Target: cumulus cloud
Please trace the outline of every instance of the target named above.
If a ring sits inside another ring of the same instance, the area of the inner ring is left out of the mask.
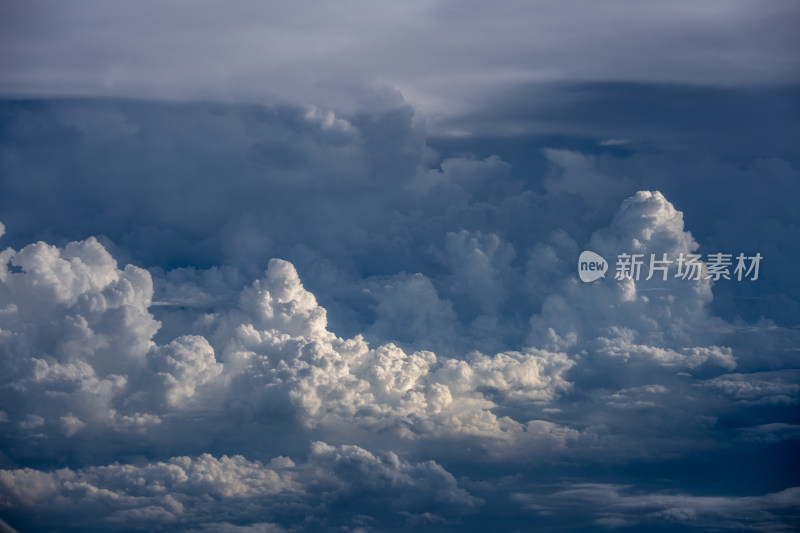
[[[334,446],[315,441],[305,461],[298,463],[287,457],[279,456],[265,462],[247,459],[240,455],[220,455],[177,456],[167,460],[133,464],[118,463],[74,469],[67,468],[45,471],[28,468],[0,471],[0,508],[19,508],[72,520],[78,515],[84,527],[112,530],[149,529],[155,525],[168,525],[172,530],[208,529],[238,531],[283,531],[280,525],[263,521],[264,516],[281,517],[289,527],[332,529],[331,520],[351,521],[354,515],[328,516],[328,507],[356,499],[355,507],[390,520],[402,512],[417,512],[421,509],[436,508],[443,512],[460,514],[480,505],[482,501],[461,488],[453,476],[433,461],[414,463],[403,460],[391,452],[376,455],[357,446]],[[389,510],[370,509],[376,502],[392,502]],[[220,523],[220,518],[236,516],[237,525]]]
[[[143,364],[145,355],[150,346],[150,338],[160,325],[148,312],[153,292],[151,277],[145,270],[129,265],[122,270],[118,269],[115,260],[96,239],[90,238],[85,241],[73,242],[60,249],[42,242],[27,246],[18,252],[10,248],[0,253],[0,278],[4,312],[2,328],[15,331],[12,339],[13,349],[7,348],[9,355],[4,361],[8,372],[31,357],[49,356],[60,362],[91,357],[94,365],[106,372],[124,372]],[[53,321],[59,326],[55,329],[49,321]]]
[[[186,406],[198,392],[198,388],[216,378],[222,372],[223,366],[216,361],[213,349],[205,338],[198,336],[183,336],[162,347],[158,347],[150,352],[150,369],[156,373],[156,379],[161,380],[166,402],[171,407]]]
[[[153,286],[150,273],[130,264],[121,270],[114,259],[96,239],[92,238],[58,248],[41,242],[27,246],[18,252],[10,248],[2,252],[2,269],[0,273],[0,349],[3,372],[1,395],[7,408],[5,416],[10,425],[9,437],[22,443],[32,435],[42,436],[41,445],[48,447],[57,446],[61,438],[91,437],[110,429],[123,432],[140,431],[161,423],[161,415],[167,411],[199,406],[194,400],[198,392],[221,373],[222,365],[216,361],[213,349],[204,337],[184,335],[161,347],[152,340],[160,324],[149,311],[152,302]]]
[[[360,336],[342,340],[326,329],[326,311],[317,304],[313,295],[304,289],[292,265],[282,260],[272,260],[264,278],[242,291],[241,311],[229,316],[218,332],[216,342],[225,344],[223,359],[232,370],[233,387],[239,391],[251,391],[255,402],[293,405],[303,422],[309,426],[347,421],[376,428],[393,428],[401,435],[463,433],[505,438],[522,429],[518,422],[491,413],[495,404],[484,391],[492,391],[501,398],[550,401],[570,386],[564,375],[573,364],[564,354],[531,349],[488,356],[478,353],[464,360],[442,358],[429,351],[406,352],[392,343],[372,348]]]
[[[681,254],[693,253],[699,247],[690,232],[684,230],[683,216],[660,192],[640,191],[623,202],[608,228],[595,231],[586,248],[596,251],[608,262],[608,272],[604,278],[591,284],[583,284],[573,275],[577,259],[561,282],[561,289],[547,297],[542,306],[542,312],[531,319],[532,332],[530,342],[556,349],[587,349],[613,357],[634,360],[644,358],[662,366],[681,366],[692,368],[707,362],[733,369],[735,361],[730,350],[724,347],[691,345],[724,323],[710,313],[708,306],[712,299],[711,280],[686,281],[675,277],[677,264],[671,263],[664,281],[657,276],[646,282],[647,272],[643,272],[637,281],[630,278],[614,279],[618,254],[655,254],[657,258],[676,258]]]
[[[240,456],[216,458],[205,454],[195,458],[185,457],[175,457],[166,462],[157,462],[142,466],[114,464],[108,466],[90,467],[76,471],[65,469],[48,472],[41,472],[30,469],[3,471],[4,491],[8,499],[4,505],[15,503],[26,506],[51,505],[58,499],[63,499],[62,504],[86,504],[85,499],[116,500],[124,507],[134,507],[145,501],[144,508],[152,508],[152,500],[167,491],[172,494],[180,493],[200,495],[206,494],[219,499],[273,495],[292,488],[293,484],[288,476],[282,477],[273,470],[258,462],[251,462]],[[276,462],[294,466],[290,460],[277,457]],[[175,501],[170,507],[182,513],[182,505]]]
[[[669,389],[663,385],[645,385],[621,389],[612,394],[607,395],[603,399],[611,405],[624,408],[648,408],[655,407],[662,402],[663,395],[669,392]]]
[[[538,413],[536,406],[551,402],[571,387],[566,375],[574,363],[565,354],[530,348],[487,355],[475,351],[464,359],[441,358],[429,351],[406,351],[392,343],[371,347],[360,335],[346,340],[327,330],[327,312],[301,282],[293,265],[283,260],[272,260],[264,276],[242,289],[236,310],[208,317],[209,338],[185,334],[161,346],[152,339],[159,325],[149,312],[153,291],[150,273],[130,265],[121,270],[99,241],[91,239],[59,248],[41,243],[3,252],[5,266],[0,278],[4,309],[2,346],[6,371],[3,390],[9,422],[17,424],[12,439],[26,439],[33,435],[69,438],[92,435],[109,427],[121,432],[140,431],[162,424],[165,416],[184,410],[218,413],[234,410],[246,416],[291,416],[306,428],[349,424],[372,430],[387,430],[408,439],[441,435],[466,435],[509,441],[525,433],[524,424]],[[515,419],[494,413],[501,403],[528,405]]]
[[[230,415],[258,423],[289,423],[292,431],[361,432],[391,435],[411,444],[432,439],[465,439],[491,455],[531,450],[584,454],[610,435],[608,429],[625,419],[595,425],[577,411],[563,412],[557,405],[562,396],[594,390],[597,378],[612,368],[614,377],[603,386],[629,390],[653,384],[653,376],[661,376],[663,386],[686,388],[671,377],[682,371],[713,372],[736,367],[735,353],[728,347],[706,342],[708,327],[722,323],[708,312],[711,282],[674,280],[660,284],[665,293],[649,293],[631,280],[608,280],[580,286],[563,254],[575,255],[578,246],[566,235],[558,232],[533,250],[525,271],[514,268],[515,249],[493,234],[463,231],[446,235],[441,261],[447,260],[449,294],[466,296],[477,314],[469,329],[490,328],[504,299],[513,297],[506,282],[523,274],[530,286],[556,281],[558,290],[543,300],[542,311],[532,317],[529,344],[518,349],[485,353],[457,338],[464,330],[450,301],[443,298],[426,275],[398,275],[376,290],[378,319],[369,331],[371,342],[360,335],[340,337],[329,329],[327,311],[303,285],[293,263],[273,258],[263,276],[243,287],[233,308],[212,305],[210,314],[202,312],[213,298],[190,296],[184,301],[201,309],[194,322],[179,320],[168,329],[182,334],[157,342],[151,274],[131,265],[122,269],[96,238],[59,247],[39,243],[2,252],[3,342],[7,375],[2,392],[15,447],[38,435],[40,447],[60,446],[63,439],[88,438],[109,427],[123,436],[138,433],[143,440],[161,432],[180,443],[187,424],[203,435],[209,432],[203,420],[221,420]],[[683,226],[682,215],[659,192],[641,192],[624,202],[608,229],[596,231],[589,244],[608,258],[617,250],[683,252],[695,251],[697,244]],[[167,294],[197,294],[200,286],[232,292],[242,275],[214,268],[205,273],[184,269],[167,276]],[[615,394],[614,406],[643,401],[609,389],[589,393],[600,398]],[[412,347],[421,337],[431,344],[465,346],[440,353]],[[537,270],[555,256],[568,271]],[[620,440],[606,448],[620,454],[627,446]],[[661,449],[686,445],[664,439]],[[380,341],[399,332],[399,343]],[[706,423],[702,416],[694,422],[699,431]],[[721,378],[704,388],[729,384]],[[687,421],[680,406],[676,420]],[[181,324],[195,333],[179,332]]]
[[[15,96],[0,103],[0,240],[0,326],[0,516],[22,530],[36,530],[335,531],[656,528],[775,529],[797,521],[793,448],[798,438],[800,284],[796,279],[799,235],[796,128],[796,66],[796,7],[784,1],[667,2],[655,6],[583,2],[574,10],[538,3],[483,6],[468,2],[285,5],[242,2],[236,11],[204,3],[158,5],[155,19],[148,2],[122,7],[86,0],[69,5],[36,1],[0,6],[0,93]],[[614,260],[618,253],[763,253],[759,282],[616,280]],[[607,278],[586,285],[575,278],[577,256],[587,248],[611,261]]]
[[[377,316],[368,331],[373,338],[398,341],[439,348],[445,350],[459,344],[462,332],[452,302],[441,298],[432,280],[419,272],[413,275],[399,275],[384,283],[376,283],[377,287],[365,289],[376,299],[375,310]]]
[[[60,249],[41,242],[27,246],[18,252],[10,248],[0,253],[0,322],[3,381],[2,395],[12,421],[24,420],[33,415],[43,420],[34,427],[23,421],[17,425],[21,430],[39,432],[50,427],[72,437],[89,423],[125,426],[156,423],[159,417],[133,412],[122,414],[116,401],[127,392],[128,380],[146,368],[146,356],[153,346],[151,339],[159,325],[149,312],[153,290],[149,272],[131,265],[119,270],[114,259],[95,238],[73,243]],[[39,398],[33,406],[22,398]]]
[[[381,507],[393,490],[388,512],[409,524],[440,524],[452,519],[452,509],[473,509],[488,495],[469,492],[442,465],[442,458],[473,465],[482,462],[620,462],[662,459],[690,453],[699,441],[708,449],[722,449],[727,438],[752,446],[795,440],[797,429],[778,411],[768,424],[747,422],[728,430],[716,421],[732,411],[796,404],[797,376],[791,371],[729,373],[737,367],[737,350],[718,341],[730,325],[711,314],[712,281],[605,279],[582,285],[574,276],[579,245],[566,231],[554,231],[520,259],[514,246],[495,233],[465,230],[444,233],[439,245],[426,248],[427,257],[445,270],[436,275],[396,273],[349,286],[366,289],[377,319],[362,334],[341,337],[330,328],[328,310],[304,284],[293,262],[273,258],[260,276],[247,285],[238,267],[146,271],[130,264],[123,268],[95,237],[57,247],[42,242],[0,252],[0,350],[4,372],[0,387],[5,458],[3,505],[16,514],[37,511],[72,522],[75,509],[106,518],[102,525],[169,523],[186,530],[276,530],[327,523],[338,500]],[[699,248],[678,210],[658,191],[641,191],[623,202],[608,227],[593,232],[586,246],[609,259],[621,251],[675,255]],[[207,451],[215,444],[261,458],[277,449],[294,457],[298,441],[306,442],[318,434],[334,444],[315,443],[305,462],[279,458],[266,463]],[[504,306],[547,287],[539,312],[515,325],[503,326]],[[529,325],[528,339],[515,349],[484,350],[470,339],[495,325],[500,339]],[[86,467],[85,453],[109,463],[116,454],[139,457],[156,441],[164,450],[191,449],[193,455]],[[61,453],[77,463],[58,469],[25,469],[26,457]],[[597,525],[636,524],[633,515],[617,512],[595,517]],[[687,509],[667,506],[647,512],[657,521]],[[163,330],[153,314],[163,309],[177,309],[163,315],[171,324]],[[365,510],[366,522],[346,526],[362,527],[384,515]],[[382,455],[368,451],[388,445],[395,450]],[[159,286],[164,299],[154,302],[154,286]],[[449,347],[435,352],[420,345]],[[717,518],[728,512],[701,512]]]
[[[638,152],[626,157],[565,150],[600,182],[627,183],[625,188],[602,187],[612,195],[585,193],[597,206],[592,215],[581,195],[547,190],[540,140],[531,139],[532,149],[515,150],[516,144],[491,143],[477,155],[464,154],[460,146],[431,137],[417,113],[403,99],[380,93],[371,96],[375,109],[344,114],[353,129],[347,132],[325,129],[306,118],[306,107],[289,105],[158,104],[135,102],[60,101],[4,102],[2,108],[7,126],[0,165],[5,176],[23,176],[0,200],[4,223],[16,230],[3,238],[18,248],[39,239],[60,243],[105,234],[118,260],[148,267],[154,275],[155,316],[164,322],[160,343],[187,333],[206,333],[192,327],[189,306],[207,308],[235,302],[241,288],[257,276],[271,257],[281,257],[291,261],[332,313],[331,329],[348,336],[369,330],[376,317],[368,308],[374,287],[400,273],[425,275],[433,283],[439,299],[452,302],[458,323],[470,326],[455,333],[469,344],[489,352],[523,345],[526,332],[517,320],[538,311],[550,288],[573,266],[567,247],[582,245],[619,209],[619,203],[639,189],[662,190],[674,204],[691,215],[693,236],[698,243],[735,254],[740,246],[767,254],[770,273],[754,284],[715,284],[714,311],[732,321],[739,312],[749,322],[763,315],[784,325],[792,325],[794,289],[785,284],[795,254],[779,243],[793,241],[797,221],[788,199],[794,196],[797,172],[787,159],[763,159],[739,168],[693,153]],[[488,253],[486,239],[497,238],[500,247],[487,282],[471,281],[479,288],[498,288],[496,297],[465,294],[468,266],[477,273],[475,261],[455,265],[447,256],[460,250],[450,234],[461,235],[464,230]],[[565,233],[555,256],[533,270],[522,264],[536,247],[548,245],[555,232]],[[739,196],[752,200],[734,216],[723,208]],[[716,203],[701,200],[724,192],[731,197]],[[168,318],[186,320],[187,326],[173,329]],[[35,217],[22,205],[42,205]],[[773,220],[765,231],[754,231],[765,220]],[[417,348],[441,348],[419,341]],[[566,267],[555,271],[557,261],[566,261]],[[505,264],[509,247],[516,256]],[[773,210],[761,207],[778,201]]]
[[[483,310],[490,311],[502,304],[507,297],[506,288],[502,282],[508,278],[508,271],[516,253],[511,245],[502,241],[498,236],[493,234],[485,235],[480,232],[473,233],[463,230],[457,233],[447,233],[444,252],[442,256],[452,274],[452,292],[465,295]]]

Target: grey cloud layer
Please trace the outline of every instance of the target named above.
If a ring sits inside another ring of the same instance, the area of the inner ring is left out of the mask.
[[[795,488],[758,496],[736,497],[695,496],[690,494],[654,493],[633,490],[628,486],[595,484],[576,484],[557,487],[549,494],[535,494],[516,493],[514,498],[536,510],[550,509],[553,504],[564,512],[579,506],[590,507],[594,515],[593,525],[608,529],[631,527],[657,527],[668,523],[695,528],[722,528],[728,530],[754,529],[759,531],[786,532],[793,530],[792,522],[797,520],[796,508],[800,500],[800,488]]]
[[[701,84],[797,83],[796,32],[798,12],[793,2],[734,1],[649,3],[580,1],[565,5],[542,2],[507,2],[498,5],[440,0],[397,4],[378,4],[350,1],[334,5],[316,1],[287,4],[241,2],[234,8],[204,1],[189,8],[179,2],[145,2],[113,7],[103,2],[81,1],[67,7],[58,2],[40,1],[6,5],[2,11],[3,84],[0,90],[6,94],[231,99],[292,99],[354,106],[368,101],[354,85],[381,83],[398,87],[430,116],[471,110],[496,89],[532,82],[604,80]]]

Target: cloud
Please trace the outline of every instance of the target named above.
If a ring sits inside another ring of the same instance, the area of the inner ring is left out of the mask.
[[[18,252],[10,248],[0,253],[0,333],[0,350],[4,377],[2,394],[10,419],[20,421],[18,425],[23,434],[52,430],[70,437],[83,430],[88,423],[118,427],[157,423],[157,415],[141,415],[135,412],[121,413],[117,402],[127,391],[129,378],[138,374],[146,365],[147,354],[152,348],[151,337],[160,325],[148,311],[153,290],[149,273],[131,265],[119,270],[117,263],[95,238],[73,242],[60,249],[41,242],[27,246]],[[32,416],[41,422],[33,425],[28,422]]]
[[[661,185],[681,189],[706,162],[675,163],[676,154],[597,154],[570,146],[541,152],[542,139],[523,149],[535,162],[518,166],[482,147],[478,156],[460,153],[461,144],[434,146],[414,109],[384,93],[371,111],[344,113],[324,107],[72,102],[8,103],[2,167],[13,185],[0,201],[12,233],[2,237],[12,246],[0,255],[1,464],[7,471],[78,472],[117,460],[133,470],[187,456],[193,463],[208,454],[216,462],[240,454],[297,484],[274,494],[279,503],[267,508],[241,503],[195,522],[155,494],[113,512],[119,521],[174,524],[198,531],[331,527],[386,529],[377,509],[391,514],[399,528],[462,526],[446,508],[489,502],[487,514],[522,511],[497,487],[536,477],[559,483],[565,478],[610,481],[598,473],[615,464],[662,470],[664,461],[710,463],[709,472],[738,452],[748,456],[795,440],[796,389],[794,331],[771,322],[719,317],[714,305],[723,282],[613,280],[614,259],[619,252],[680,254],[701,251],[720,242],[704,210],[649,187],[636,191],[652,175],[675,175]],[[795,170],[788,163],[770,160],[734,170],[732,185],[767,179],[788,193]],[[574,273],[582,249],[594,250],[613,263],[606,279],[582,285]],[[636,513],[611,512],[589,519],[598,527],[638,523]],[[791,233],[792,218],[778,205],[775,243]],[[389,485],[424,493],[428,505],[407,496],[389,496]],[[291,455],[295,467],[266,466],[274,455]],[[305,461],[295,454],[311,440],[324,440]],[[10,519],[29,513],[17,499],[8,509]],[[364,515],[345,520],[336,511],[349,506]],[[498,480],[496,472],[519,471],[517,481]],[[172,485],[162,492],[182,501],[183,488]],[[684,474],[681,491],[693,494],[693,480]],[[777,491],[793,484],[785,476],[771,485]],[[104,487],[122,498],[135,490]],[[24,205],[42,205],[35,216]],[[46,133],[59,142],[40,143]],[[300,515],[319,517],[305,524]]]
[[[215,358],[214,350],[205,338],[198,336],[183,336],[163,347],[159,347],[150,352],[150,367],[156,374],[155,378],[161,378],[166,402],[171,407],[186,406],[198,392],[198,388],[216,378],[222,371],[223,365],[217,362]]]
[[[149,529],[157,524],[168,525],[172,530],[214,529],[218,526],[227,531],[283,531],[283,526],[257,519],[267,516],[284,518],[290,527],[334,528],[334,521],[348,522],[354,518],[350,513],[330,514],[330,508],[357,497],[356,507],[382,521],[402,511],[436,508],[449,514],[468,512],[483,502],[460,487],[453,476],[433,461],[413,463],[401,459],[392,452],[377,455],[356,446],[331,446],[323,442],[314,442],[306,460],[298,463],[287,457],[278,456],[266,462],[247,459],[240,455],[220,455],[177,456],[167,460],[133,464],[116,463],[75,469],[65,468],[47,471],[31,469],[0,470],[0,508],[14,507],[78,522],[92,530],[110,530]],[[237,525],[220,523],[220,519],[234,515]],[[389,509],[374,508],[374,503],[392,501]]]
[[[365,336],[340,337],[329,329],[327,310],[303,284],[292,262],[273,258],[262,276],[240,289],[235,303],[214,296],[214,288],[232,296],[243,276],[227,267],[199,271],[181,267],[157,283],[186,307],[167,329],[174,337],[156,333],[160,324],[153,316],[153,283],[150,273],[130,265],[122,269],[97,239],[70,243],[60,248],[41,243],[3,252],[2,294],[3,317],[0,346],[8,355],[4,394],[9,443],[20,449],[34,442],[37,450],[94,448],[96,436],[107,431],[121,449],[138,450],[157,437],[175,446],[186,445],[188,427],[200,443],[215,439],[218,432],[244,421],[252,426],[241,437],[247,443],[261,427],[275,425],[296,436],[311,431],[332,435],[359,435],[356,444],[375,445],[387,435],[411,451],[463,442],[489,457],[587,457],[601,446],[609,458],[628,454],[659,455],[691,446],[691,439],[673,438],[669,425],[641,437],[659,443],[646,449],[613,435],[613,428],[633,432],[640,415],[625,415],[621,409],[657,407],[671,413],[672,424],[702,433],[726,403],[710,403],[706,413],[692,413],[691,401],[655,402],[630,392],[653,386],[676,392],[731,387],[733,378],[713,377],[736,367],[736,353],[718,342],[712,329],[725,324],[708,312],[711,282],[675,280],[656,282],[664,294],[647,292],[642,282],[609,278],[592,284],[578,284],[574,273],[577,244],[561,231],[533,249],[524,271],[514,265],[515,249],[494,234],[464,231],[445,234],[442,251],[431,251],[432,258],[446,263],[447,273],[435,278],[457,302],[473,304],[473,321],[465,328],[450,300],[442,298],[434,282],[424,274],[394,276],[382,285],[371,279],[378,318]],[[609,258],[619,250],[676,254],[695,250],[698,244],[684,228],[682,215],[659,192],[641,191],[623,203],[608,228],[595,231],[589,246]],[[459,337],[463,331],[491,329],[505,302],[515,297],[509,283],[524,276],[530,290],[546,285],[555,287],[532,318],[528,342],[520,348],[484,352]],[[599,424],[578,406],[594,397],[613,407]],[[435,346],[456,343],[442,354],[414,346],[421,340]],[[688,371],[710,380],[695,388]],[[400,333],[398,343],[382,340]],[[571,405],[561,400],[574,394]]]
[[[386,339],[437,347],[445,350],[459,343],[461,329],[451,301],[441,299],[433,282],[421,273],[410,275],[399,275],[374,289],[367,289],[376,300],[375,310],[377,317],[369,329],[369,335],[377,339]]]
[[[618,357],[628,361],[635,361],[645,359],[662,366],[669,367],[679,367],[692,369],[709,362],[729,369],[735,368],[736,364],[730,348],[714,346],[685,348],[681,353],[673,350],[643,345],[634,345],[624,338],[630,336],[631,330],[627,330],[622,337],[613,340],[604,338],[599,340],[603,345],[597,352],[610,357]]]
[[[573,7],[513,2],[500,6],[442,0],[386,5],[355,3],[262,4],[244,0],[235,11],[204,2],[109,6],[90,0],[69,5],[38,1],[0,7],[0,79],[0,239],[0,339],[0,515],[16,527],[40,530],[300,531],[595,530],[614,528],[780,530],[796,521],[796,464],[800,290],[796,277],[798,227],[797,112],[796,6],[782,0],[767,7],[748,0],[641,4],[581,1]],[[614,280],[616,254],[760,253],[765,257],[759,282]],[[576,260],[584,249],[610,260],[607,277],[585,285],[576,279]]]
[[[14,349],[9,351],[6,365],[19,364],[28,358],[46,354],[60,361],[91,352],[95,364],[107,372],[123,372],[142,364],[152,336],[159,325],[148,312],[153,290],[150,275],[142,269],[129,265],[122,270],[117,268],[116,262],[96,239],[90,238],[85,241],[73,242],[61,249],[41,242],[27,246],[18,252],[9,248],[1,253],[0,281],[3,285],[4,329],[13,329],[16,333],[13,338]],[[44,349],[33,347],[31,343],[44,343]],[[58,329],[47,323],[51,320],[58,324]],[[112,315],[113,320],[103,320]],[[117,343],[109,350],[111,342]]]
[[[396,491],[397,495],[393,500],[396,507],[403,507],[407,505],[418,505],[427,501],[464,508],[474,507],[482,503],[480,499],[474,497],[459,487],[454,477],[433,461],[415,464],[404,461],[391,452],[380,457],[356,446],[333,447],[321,442],[315,442],[312,446],[310,461],[318,467],[332,473],[345,484],[344,490],[349,491],[354,489],[380,492],[387,491]]]
[[[748,374],[726,374],[703,382],[702,386],[707,387],[739,403],[750,405],[759,405],[782,404],[791,405],[799,402],[800,385],[797,381],[797,372],[793,370],[783,370],[785,371],[759,372]]]
[[[621,389],[614,393],[607,395],[604,399],[610,404],[617,407],[626,408],[650,408],[658,406],[663,402],[662,395],[668,393],[669,389],[663,385],[645,385],[629,388]]]
[[[743,428],[742,432],[742,436],[745,440],[769,442],[779,442],[785,440],[795,440],[800,439],[800,425],[796,424],[776,423],[763,424],[748,428]]]
[[[542,305],[542,312],[531,318],[532,332],[528,342],[556,349],[587,349],[616,358],[635,359],[643,357],[665,366],[683,365],[691,368],[707,361],[731,368],[735,365],[730,350],[723,347],[686,345],[708,336],[708,331],[723,324],[707,310],[712,297],[710,280],[704,279],[692,282],[675,278],[676,264],[670,264],[666,282],[655,278],[646,282],[647,272],[638,279],[615,279],[616,257],[623,253],[675,257],[694,252],[698,246],[691,234],[684,230],[683,216],[660,192],[640,191],[623,202],[608,228],[597,230],[591,238],[586,249],[595,250],[610,263],[608,276],[591,284],[581,284],[571,270],[560,282],[560,290],[547,297]]]
[[[791,531],[800,492],[798,487],[757,496],[699,496],[683,493],[655,492],[638,491],[629,486],[606,484],[569,484],[558,488],[550,494],[516,494],[515,498],[533,508],[566,514],[581,506],[590,508],[594,518],[594,524],[611,529],[629,527],[654,527],[675,524],[696,528],[720,528],[724,530],[738,530],[750,528],[766,531]]]
[[[185,410],[198,413],[197,429],[203,434],[203,417],[237,412],[246,417],[292,418],[305,428],[351,425],[373,431],[387,431],[406,439],[452,435],[511,441],[524,434],[525,417],[518,421],[493,413],[499,403],[547,404],[571,387],[566,375],[574,363],[564,354],[531,348],[488,355],[476,352],[461,360],[438,356],[429,351],[406,351],[391,343],[371,347],[360,335],[346,340],[327,330],[327,312],[302,284],[294,267],[284,260],[271,260],[264,276],[241,290],[237,309],[207,317],[209,336],[183,335],[162,346],[152,340],[159,324],[149,312],[154,287],[149,272],[130,265],[121,270],[96,238],[56,247],[41,243],[2,252],[6,266],[0,278],[4,310],[0,348],[6,353],[3,395],[8,421],[18,428],[7,437],[21,446],[30,438],[41,437],[39,447],[63,446],[63,439],[82,438],[80,446],[92,446],[92,437],[110,429],[137,441],[131,432],[147,435],[164,432],[173,439],[186,440],[167,421]],[[525,408],[518,416],[535,416],[536,409]]]
[[[564,192],[580,195],[587,206],[596,209],[607,204],[608,200],[617,197],[631,188],[632,182],[626,178],[606,176],[596,170],[593,157],[572,151],[547,148],[542,151],[552,168],[544,180],[545,187],[551,192]]]
[[[490,311],[502,304],[508,296],[502,281],[507,279],[511,264],[516,254],[512,246],[503,242],[496,234],[471,233],[465,230],[455,233],[447,233],[443,257],[452,273],[452,292],[465,295],[483,311]]]
[[[326,312],[302,286],[294,268],[286,261],[272,260],[265,276],[243,291],[239,313],[232,314],[220,328],[215,342],[225,346],[222,358],[232,369],[233,388],[241,393],[250,390],[256,403],[291,404],[306,425],[348,422],[375,428],[393,429],[401,436],[459,433],[505,438],[521,430],[519,424],[507,418],[498,418],[491,411],[495,404],[481,391],[485,388],[504,398],[522,398],[550,401],[570,386],[563,375],[573,364],[565,355],[532,349],[522,352],[504,352],[491,357],[478,353],[464,360],[442,358],[429,351],[406,352],[392,343],[372,348],[359,336],[343,340],[327,330]]]
[[[598,143],[601,146],[620,146],[633,143],[633,141],[629,139],[619,138],[609,138],[611,139],[606,139]]]
[[[767,9],[752,1],[706,3],[702,8],[685,1],[646,6],[617,1],[601,5],[583,1],[574,10],[542,4],[516,4],[491,9],[477,2],[456,5],[449,1],[416,2],[401,6],[366,6],[353,1],[334,7],[312,1],[299,6],[275,6],[246,1],[237,12],[224,11],[212,3],[202,1],[189,13],[178,4],[165,6],[147,2],[118,11],[92,0],[86,0],[68,10],[48,1],[4,8],[3,48],[9,51],[3,63],[4,94],[34,94],[264,101],[289,99],[352,106],[370,102],[357,87],[361,84],[388,84],[398,87],[430,115],[463,113],[503,87],[529,82],[604,80],[706,84],[776,83],[797,81],[793,31],[798,12],[790,2],[775,2]],[[151,17],[155,10],[163,14],[155,23]]]
[[[368,331],[376,317],[368,307],[381,291],[363,292],[401,272],[429,277],[440,300],[451,302],[460,324],[476,327],[456,328],[457,335],[485,352],[521,347],[527,333],[511,315],[537,312],[551,285],[521,286],[523,262],[556,232],[565,232],[564,242],[585,245],[594,231],[606,226],[623,200],[641,190],[659,190],[690,217],[692,237],[708,251],[762,251],[770,270],[757,284],[716,284],[713,311],[732,322],[738,315],[751,322],[764,317],[790,327],[798,310],[788,267],[796,261],[793,251],[779,244],[792,241],[797,221],[789,201],[797,181],[789,158],[751,159],[765,151],[764,147],[736,148],[746,162],[737,167],[715,157],[716,147],[675,148],[669,139],[648,139],[652,146],[631,148],[632,153],[592,153],[591,149],[562,148],[569,143],[523,135],[525,150],[510,143],[482,139],[455,144],[430,137],[430,128],[406,102],[377,93],[375,109],[344,114],[352,129],[346,132],[327,130],[306,117],[307,109],[299,105],[176,104],[108,101],[4,102],[6,124],[2,173],[20,177],[0,200],[4,223],[15,229],[6,242],[18,248],[39,240],[61,244],[96,234],[120,261],[148,267],[154,275],[155,300],[163,305],[152,313],[158,318],[184,318],[190,324],[173,332],[165,319],[162,343],[188,332],[193,319],[185,308],[234,303],[241,288],[274,256],[290,260],[331,312],[332,330],[349,336]],[[477,263],[454,264],[448,255],[458,250],[453,236],[466,232],[477,240],[497,238],[500,248],[487,281],[472,281],[498,290],[497,296],[464,294],[467,267]],[[548,176],[542,150],[567,157]],[[584,194],[543,187],[566,179]],[[719,99],[707,94],[680,107],[696,108]],[[747,205],[732,215],[723,207],[747,199]],[[737,121],[729,130],[753,128],[753,124]],[[42,205],[35,217],[22,205]],[[292,152],[302,165],[283,164]],[[705,139],[729,138],[713,129]],[[766,108],[756,114],[766,122],[772,116]],[[565,261],[567,249],[559,249],[554,260]],[[727,109],[749,108],[746,102],[733,103]],[[510,247],[516,256],[502,264]],[[416,348],[443,348],[419,342]],[[764,232],[753,230],[771,220]],[[606,90],[586,88],[589,95]],[[554,267],[538,265],[540,272]]]

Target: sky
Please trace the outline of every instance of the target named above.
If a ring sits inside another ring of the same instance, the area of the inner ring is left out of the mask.
[[[50,1],[0,2],[0,531],[55,532],[546,531],[796,531],[800,524],[800,219],[800,66],[799,7],[792,1],[557,2],[370,2]],[[584,250],[603,263],[596,280],[585,281]],[[626,269],[624,257],[642,260],[641,275]]]

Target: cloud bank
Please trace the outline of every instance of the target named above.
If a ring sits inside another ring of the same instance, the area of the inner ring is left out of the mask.
[[[568,9],[539,2],[487,6],[438,0],[394,5],[305,2],[283,6],[245,1],[224,10],[207,2],[116,5],[38,1],[0,7],[0,304],[0,517],[21,531],[189,531],[193,532],[562,530],[789,531],[796,527],[800,383],[800,284],[797,280],[800,181],[798,135],[796,7],[786,2],[575,3]],[[614,279],[616,256],[621,254],[762,254],[759,281],[677,279],[676,264],[652,280]],[[583,284],[575,271],[584,249],[610,262],[606,277]]]
[[[658,463],[698,452],[730,454],[731,439],[742,448],[794,441],[798,434],[789,414],[800,398],[796,370],[740,371],[761,364],[752,352],[723,344],[729,323],[711,313],[713,280],[689,281],[674,278],[650,284],[609,276],[591,284],[580,283],[573,269],[557,268],[567,258],[575,259],[578,244],[562,231],[536,247],[525,268],[514,272],[515,249],[495,234],[463,230],[446,234],[443,249],[430,255],[450,272],[435,281],[449,287],[453,300],[440,296],[436,283],[423,274],[393,276],[381,289],[371,336],[340,337],[329,329],[327,312],[287,260],[272,259],[261,276],[241,288],[233,304],[213,299],[213,286],[232,290],[224,269],[155,271],[166,293],[204,302],[164,316],[168,332],[186,331],[161,341],[152,272],[129,264],[123,268],[95,237],[58,247],[41,242],[0,252],[0,352],[4,469],[0,470],[0,504],[12,518],[25,518],[43,529],[61,520],[71,529],[133,530],[158,526],[178,530],[282,531],[295,529],[457,527],[476,509],[509,506],[518,514],[564,515],[574,505],[591,504],[584,515],[598,528],[660,523],[737,528],[744,523],[781,532],[790,520],[798,489],[790,487],[764,495],[707,497],[632,493],[613,485],[578,485],[531,497],[521,479],[480,479],[479,465],[599,464]],[[587,245],[609,258],[618,251],[688,253],[699,248],[678,210],[658,191],[640,191],[623,201],[607,227],[593,232]],[[504,289],[513,276],[533,288],[548,278],[552,289],[529,319],[522,347],[490,353],[475,349],[450,356],[411,347],[413,343],[375,342],[381,332],[426,336],[444,345],[461,332],[489,327],[512,294]],[[425,306],[430,318],[408,322],[416,306]],[[742,422],[730,428],[718,421],[736,412]],[[20,466],[46,456],[52,467]],[[770,423],[763,423],[759,411],[771,407]],[[448,462],[461,471],[462,481],[447,469]],[[376,277],[365,283],[367,291],[378,288]],[[359,516],[334,510],[345,504]],[[192,455],[174,455],[173,450],[198,450]],[[211,452],[234,448],[242,453]]]

